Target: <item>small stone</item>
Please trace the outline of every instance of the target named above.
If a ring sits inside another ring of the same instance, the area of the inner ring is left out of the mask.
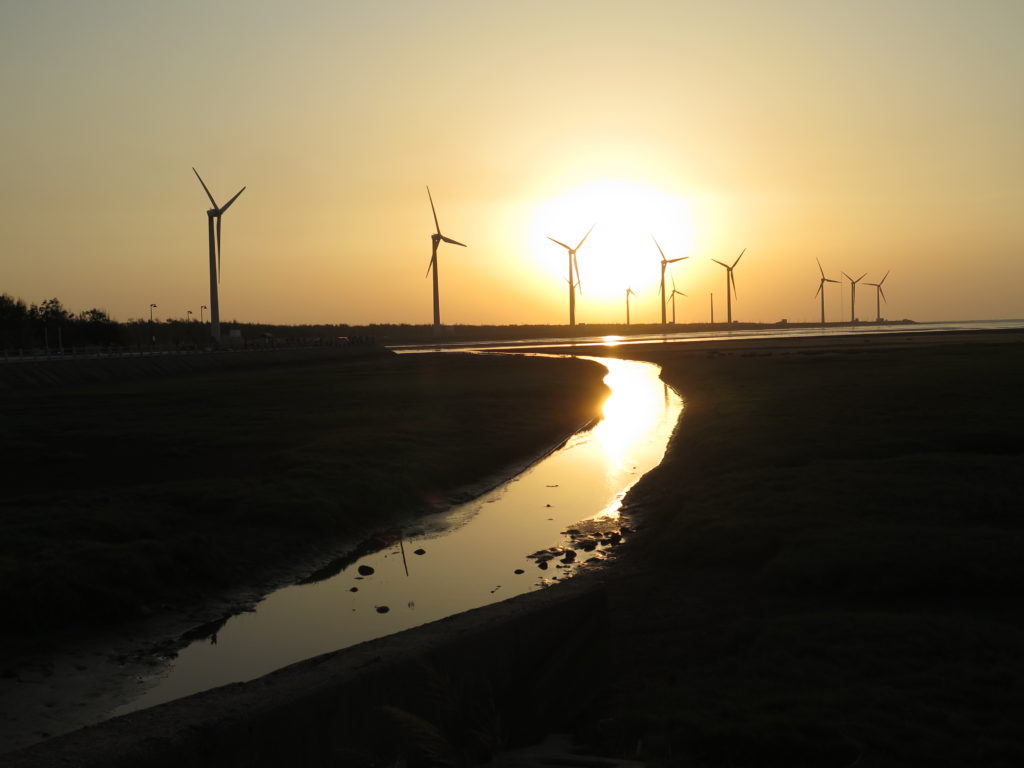
[[[514,572],[514,574],[520,575],[524,573],[524,570],[522,569],[515,569]]]
[[[426,550],[422,548],[417,548],[419,549],[414,550],[414,554],[419,555],[424,555],[426,552]]]
[[[354,586],[349,589],[350,592],[358,592],[358,587]]]
[[[363,564],[358,567],[358,574],[365,576],[372,575],[375,571],[373,567]]]
[[[376,606],[375,610],[376,610],[377,613],[382,614],[388,613],[390,609],[389,608],[388,606]]]
[[[548,567],[548,563],[546,560],[542,560],[537,563],[539,569],[543,570],[547,570],[549,566]]]
[[[565,551],[564,557],[562,558],[564,563],[569,563],[573,562],[576,558],[576,552],[570,548]]]

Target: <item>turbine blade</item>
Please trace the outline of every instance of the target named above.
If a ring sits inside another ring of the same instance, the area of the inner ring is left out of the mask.
[[[436,258],[436,251],[432,256],[428,263],[428,267],[425,274],[425,278],[429,275],[431,270],[434,266]]]
[[[824,279],[819,283],[819,287],[815,294],[815,299],[822,292],[824,283]]]
[[[435,208],[429,188],[429,186],[427,186],[428,197],[430,201],[433,216],[435,223],[436,231],[439,236],[440,234],[440,230]]]
[[[880,286],[883,284],[891,271],[892,270],[888,270],[885,275],[880,282],[879,285]]]
[[[735,279],[734,274],[731,269],[728,274],[732,287],[734,298],[738,298],[738,293],[736,287]]]
[[[657,241],[652,234],[652,239],[654,242],[661,256],[662,261],[666,261],[665,256]]]
[[[246,187],[242,186],[244,187],[224,205],[223,208],[219,209],[219,213],[221,214],[226,211],[239,196],[245,191]]]
[[[834,283],[840,283],[840,281],[832,279],[825,278],[826,283],[827,282]]]
[[[448,243],[458,245],[464,247],[468,247],[463,243],[459,242],[445,236],[441,235],[441,240]]]
[[[596,225],[596,221],[588,230],[574,250],[578,250],[582,245]]]
[[[858,282],[863,279],[866,275],[866,273],[864,273],[855,281],[853,282]]]
[[[852,278],[852,277],[843,271],[840,273],[845,277],[852,282],[854,282]]]
[[[217,262],[217,272],[218,284],[220,283],[221,275],[221,216],[218,214],[216,218],[216,240]]]
[[[732,269],[726,264],[716,259],[712,259],[712,261],[719,264],[724,267],[728,270]]]
[[[205,183],[194,167],[192,169],[199,180],[212,204],[213,208],[216,209],[218,208],[217,204]]]
[[[671,283],[673,291],[674,292],[676,291],[676,287],[674,281],[674,277],[670,274]]]
[[[818,267],[819,265],[819,270],[823,279],[825,278],[824,274],[823,269],[820,263],[820,261],[816,256],[816,260]]]
[[[879,283],[878,289],[881,296],[883,300],[887,303],[887,299],[882,288],[880,284]]]
[[[667,260],[666,259],[667,263],[673,263],[690,258],[688,257],[678,257],[678,258]]]
[[[744,248],[741,252],[732,266],[734,269],[736,265],[737,265],[744,254],[746,249]]]
[[[578,263],[578,259],[574,253],[573,259],[576,275],[577,285],[581,294],[583,293],[582,289],[581,278],[579,272]]]
[[[569,246],[562,242],[554,239],[554,238],[549,237],[546,239],[548,239],[565,248],[570,251],[574,250]]]

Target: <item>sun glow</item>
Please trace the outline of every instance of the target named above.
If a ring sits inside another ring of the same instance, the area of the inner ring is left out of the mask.
[[[583,302],[589,299],[623,299],[627,287],[648,295],[657,290],[660,272],[658,251],[650,240],[653,233],[669,259],[688,255],[693,245],[693,224],[690,206],[687,201],[644,183],[622,179],[605,179],[581,186],[536,205],[530,227],[530,240],[535,258],[545,271],[567,283],[568,278],[568,257],[565,249],[546,238],[551,237],[575,248],[592,224],[595,228],[577,253]]]

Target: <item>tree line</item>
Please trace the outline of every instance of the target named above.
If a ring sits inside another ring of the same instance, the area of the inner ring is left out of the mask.
[[[27,304],[24,300],[0,293],[0,349],[10,352],[40,350],[57,351],[83,349],[122,350],[153,346],[164,348],[194,348],[211,345],[209,323],[193,319],[133,319],[123,322],[114,321],[105,310],[94,308],[75,313],[65,308],[59,298],[50,298],[38,304]],[[242,342],[248,345],[309,344],[336,343],[341,337],[358,344],[373,343],[373,327],[357,327],[340,324],[295,325],[291,326],[221,321],[224,330],[237,329]]]

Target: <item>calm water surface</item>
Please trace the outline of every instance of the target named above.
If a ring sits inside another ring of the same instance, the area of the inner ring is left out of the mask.
[[[233,617],[214,637],[188,645],[163,671],[149,680],[145,694],[112,714],[122,714],[232,682],[248,680],[303,659],[396,632],[543,587],[571,575],[578,566],[542,570],[527,556],[536,551],[568,543],[563,531],[579,521],[602,516],[617,516],[623,494],[645,473],[660,463],[683,406],[679,397],[659,379],[660,369],[650,363],[588,357],[610,369],[605,381],[613,392],[604,405],[603,418],[592,430],[573,436],[566,445],[507,483],[473,501],[421,522],[394,546],[361,559],[327,581],[285,588],[268,596],[253,612]],[[580,553],[580,561],[602,556],[602,552]],[[373,575],[359,576],[359,566],[371,566]]]

